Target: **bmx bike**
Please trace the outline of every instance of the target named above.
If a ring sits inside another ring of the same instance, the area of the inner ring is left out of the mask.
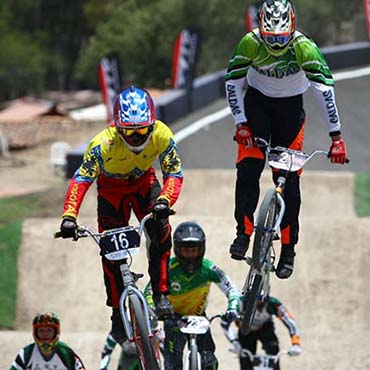
[[[183,316],[178,320],[179,329],[181,332],[187,335],[188,350],[185,356],[185,363],[184,370],[201,370],[201,355],[198,349],[197,340],[198,335],[202,335],[207,333],[213,320],[217,318],[223,318],[223,315],[219,314],[214,316],[213,316],[208,319],[203,316],[195,316],[191,315],[187,316]]]
[[[268,293],[270,273],[275,271],[275,259],[276,255],[273,246],[273,241],[281,239],[278,234],[280,225],[284,215],[285,211],[284,191],[287,177],[289,173],[299,171],[309,161],[317,155],[323,155],[330,157],[328,151],[316,150],[309,154],[299,151],[279,146],[275,147],[271,147],[267,141],[261,138],[255,138],[255,144],[265,150],[268,164],[272,167],[279,170],[279,176],[274,187],[267,191],[259,208],[258,215],[254,227],[254,237],[252,253],[251,257],[247,256],[244,259],[250,267],[241,294],[242,315],[241,322],[241,330],[242,334],[247,334],[250,330],[255,315],[257,302],[259,300],[264,300]]]
[[[105,258],[111,261],[119,261],[124,288],[119,301],[119,308],[126,336],[129,342],[135,343],[140,363],[143,369],[152,370],[160,370],[161,368],[159,341],[151,324],[153,320],[154,312],[150,310],[144,295],[136,285],[136,281],[145,275],[133,273],[130,269],[132,262],[132,257],[140,252],[140,243],[142,234],[146,221],[153,216],[149,213],[141,221],[139,226],[128,226],[107,230],[101,233],[97,233],[84,226],[78,226],[75,240],[85,237],[91,237],[101,249],[100,254]],[[57,232],[53,235],[56,239],[62,237],[61,232]]]

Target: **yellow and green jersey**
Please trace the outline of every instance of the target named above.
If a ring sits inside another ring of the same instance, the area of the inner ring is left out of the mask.
[[[204,258],[200,267],[193,273],[189,273],[182,268],[176,257],[172,257],[169,263],[169,280],[170,290],[167,296],[173,307],[176,314],[183,315],[203,315],[207,306],[210,289],[212,283],[216,283],[228,299],[228,309],[238,309],[239,299],[238,291],[235,285],[224,271],[208,259]],[[145,295],[149,304],[153,305],[152,292],[149,282],[145,289]]]

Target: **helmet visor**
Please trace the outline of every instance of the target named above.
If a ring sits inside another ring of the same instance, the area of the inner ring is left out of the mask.
[[[291,39],[291,34],[266,34],[262,36],[266,44],[270,47],[274,49],[284,48],[289,42]]]

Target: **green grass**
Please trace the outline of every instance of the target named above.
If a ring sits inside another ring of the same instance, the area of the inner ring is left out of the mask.
[[[354,198],[355,210],[358,217],[370,217],[370,174],[357,174],[355,177],[355,191]]]
[[[22,233],[22,227],[24,218],[31,216],[38,212],[40,208],[40,194],[31,194],[22,196],[6,198],[0,198],[0,262],[1,266],[0,271],[0,328],[12,328],[14,323],[17,287],[17,263],[18,251],[21,243]]]
[[[5,328],[12,328],[14,324],[17,287],[17,257],[22,235],[22,221],[14,221],[6,224],[0,225],[0,259],[1,263],[0,276],[0,327]]]

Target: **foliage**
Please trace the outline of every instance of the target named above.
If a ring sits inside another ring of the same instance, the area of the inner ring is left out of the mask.
[[[202,41],[197,73],[202,74],[225,68],[228,60],[236,43],[244,32],[244,17],[247,4],[257,3],[261,0],[242,1],[212,0],[205,1],[193,0],[49,0],[1,0],[0,5],[0,45],[2,52],[0,58],[0,101],[25,94],[36,94],[42,90],[63,89],[98,88],[96,68],[100,57],[112,51],[119,51],[125,83],[133,81],[141,85],[161,87],[167,84],[171,75],[172,47],[176,37],[183,28],[192,27],[201,33]],[[320,46],[343,42],[343,22],[352,20],[354,14],[362,12],[362,0],[347,1],[343,0],[294,0],[298,14],[298,26],[314,38]]]

